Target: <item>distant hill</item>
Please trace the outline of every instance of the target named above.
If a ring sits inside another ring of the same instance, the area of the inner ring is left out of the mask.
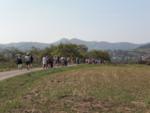
[[[71,40],[64,38],[56,42],[49,44],[44,43],[30,42],[24,42],[16,43],[4,44],[0,44],[0,50],[2,49],[9,48],[13,47],[24,51],[24,50],[28,50],[32,48],[33,47],[40,48],[38,49],[43,49],[50,46],[51,45],[57,45],[61,43],[63,44],[67,44],[71,43],[73,44],[77,44],[80,45],[78,44],[86,45],[89,49],[90,50],[96,49],[97,50],[119,50],[117,49],[122,50],[128,50],[135,49],[143,45],[138,44],[135,44],[126,42],[114,43],[105,42],[89,41],[85,41],[78,39],[69,39]]]
[[[28,50],[29,50],[33,47],[41,49],[43,49],[51,45],[49,44],[44,43],[32,42],[22,42],[18,43],[14,43],[4,44],[0,44],[0,49],[3,50],[1,49],[13,48],[11,47],[16,48],[23,51]]]
[[[143,45],[135,49],[137,51],[146,53],[150,53],[150,43]]]
[[[101,41],[103,42],[89,41],[85,41],[78,39],[72,39],[70,40],[65,38],[63,39],[62,39],[58,41],[55,43],[53,44],[58,44],[62,43],[64,44],[68,43],[77,44],[81,44],[86,45],[89,49],[90,50],[96,49],[97,51],[97,49],[108,50],[119,50],[117,49],[124,50],[128,50],[137,48],[142,45],[138,44],[135,44],[126,42],[114,43],[105,42]]]
[[[150,49],[150,43],[143,45],[138,48],[140,49]]]

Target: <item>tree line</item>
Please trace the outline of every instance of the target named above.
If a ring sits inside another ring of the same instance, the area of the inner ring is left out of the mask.
[[[110,61],[110,56],[108,52],[106,51],[98,50],[94,50],[88,51],[88,48],[84,45],[68,44],[61,44],[57,45],[53,45],[42,50],[34,47],[30,48],[32,49],[28,51],[20,51],[20,50],[15,48],[7,49],[6,49],[1,52],[0,53],[0,60],[1,64],[3,62],[14,62],[17,54],[25,55],[27,52],[32,54],[34,56],[35,60],[35,62],[39,62],[40,63],[42,57],[46,55],[53,56],[58,56],[69,57],[73,59],[77,58],[77,57],[83,60],[87,58],[99,59],[103,62],[106,61]]]

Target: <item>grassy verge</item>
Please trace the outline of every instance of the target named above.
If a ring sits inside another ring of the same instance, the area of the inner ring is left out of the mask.
[[[17,68],[16,64],[14,63],[0,63],[0,72],[12,70],[16,68]]]
[[[28,74],[8,79],[0,82],[0,113],[78,113],[84,113],[82,112],[89,113],[122,113],[149,113],[150,107],[150,74],[150,67],[142,65],[84,65],[80,65],[80,66],[64,68],[53,69],[46,71],[41,71]]]
[[[8,63],[0,63],[0,72],[8,71],[12,70],[16,70],[17,68],[17,64],[14,63],[16,62],[12,62]],[[34,62],[33,66],[34,68],[39,67],[41,67],[41,64],[35,64]],[[22,68],[26,68],[25,62],[24,64],[23,62]]]

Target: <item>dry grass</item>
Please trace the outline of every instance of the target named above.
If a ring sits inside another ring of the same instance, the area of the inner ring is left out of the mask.
[[[71,69],[67,71],[60,73],[56,73],[49,76],[45,76],[40,78],[40,79],[33,83],[31,89],[11,100],[10,99],[10,103],[5,104],[1,103],[0,106],[6,106],[10,109],[5,111],[7,113],[150,113],[150,66],[128,65],[121,65],[117,66],[107,65],[103,65],[101,66],[84,66],[80,69]]]

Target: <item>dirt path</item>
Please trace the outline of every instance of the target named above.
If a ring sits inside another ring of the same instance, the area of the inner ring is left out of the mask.
[[[43,69],[41,68],[34,68],[29,70],[25,69],[19,70],[8,71],[4,72],[0,72],[0,81],[5,79],[10,78],[12,77],[21,75],[26,74],[28,73],[38,71]]]
[[[39,71],[43,69],[41,68],[32,68],[34,69],[26,70],[28,69],[16,70],[8,71],[4,72],[0,72],[0,81],[2,81],[2,80],[16,76],[18,76],[29,73]],[[67,67],[75,66],[77,65],[70,65]],[[60,68],[61,66],[58,67],[56,66],[53,68]]]

